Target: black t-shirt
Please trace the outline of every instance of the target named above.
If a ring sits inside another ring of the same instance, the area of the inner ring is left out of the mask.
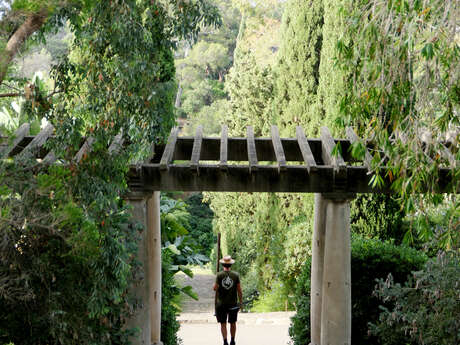
[[[232,307],[237,305],[238,303],[237,286],[240,282],[239,273],[232,271],[222,271],[217,274],[216,279],[216,283],[218,287],[217,292],[217,306],[221,306]]]

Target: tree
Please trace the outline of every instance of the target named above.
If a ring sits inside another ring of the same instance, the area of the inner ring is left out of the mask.
[[[373,157],[372,166],[377,184],[386,179],[401,198],[406,212],[413,213],[426,209],[426,198],[436,204],[443,201],[443,197],[435,194],[440,179],[439,170],[444,166],[452,168],[449,176],[452,182],[449,189],[454,193],[458,191],[460,180],[455,161],[459,161],[459,99],[458,95],[459,53],[456,18],[458,14],[458,4],[454,1],[429,0],[424,2],[412,1],[394,1],[387,4],[379,1],[364,1],[353,4],[346,2],[342,8],[341,15],[350,39],[339,40],[337,44],[339,67],[351,78],[344,79],[346,92],[342,98],[340,121],[342,125],[353,124],[366,137],[371,138],[378,150],[372,152]],[[444,234],[443,247],[448,248],[458,248],[460,241],[457,229],[457,221],[453,218]],[[451,215],[458,214],[458,203],[453,202]],[[419,198],[413,194],[428,190],[425,198]],[[445,145],[449,145],[452,153],[446,153]],[[388,165],[390,170],[381,170]]]
[[[14,341],[19,344],[96,344],[128,343],[127,337],[136,331],[123,326],[136,304],[129,292],[130,287],[140,276],[140,267],[136,260],[136,241],[139,229],[129,218],[129,207],[121,200],[127,189],[127,168],[132,161],[142,158],[152,140],[161,140],[174,122],[173,103],[175,87],[174,77],[175,73],[172,51],[178,39],[195,39],[202,25],[219,24],[219,18],[215,8],[205,1],[184,2],[175,0],[153,3],[149,1],[116,0],[84,3],[92,6],[51,7],[45,25],[59,26],[64,18],[68,19],[75,38],[69,56],[53,69],[52,75],[57,93],[49,97],[39,90],[31,97],[29,110],[52,123],[55,129],[54,138],[49,145],[57,156],[70,163],[64,166],[47,167],[26,155],[14,162],[3,160],[0,164],[1,253],[0,276],[12,286],[0,293],[0,338],[2,342]],[[130,144],[123,150],[110,153],[106,150],[114,135],[121,132]],[[74,159],[78,147],[88,136],[94,140],[91,149],[79,160]],[[33,12],[43,4],[53,4],[45,1],[19,2],[13,4],[38,5],[29,9]]]
[[[323,42],[323,1],[306,1],[295,0],[287,3],[282,22],[282,43],[278,57],[277,70],[275,109],[276,122],[285,136],[292,136],[295,132],[296,125],[303,125],[308,136],[314,136],[318,134],[319,128],[317,119],[322,119],[322,115],[315,112],[316,97],[319,81],[319,71],[321,50]]]
[[[91,1],[71,0],[60,1],[56,0],[47,1],[39,0],[26,1],[22,0],[10,0],[2,2],[0,10],[2,14],[0,18],[0,30],[2,39],[0,41],[1,56],[0,63],[0,86],[7,75],[8,68],[16,54],[35,33],[44,28],[48,21],[53,22],[53,18],[62,11],[65,11],[73,7],[87,6],[88,9],[95,3]]]

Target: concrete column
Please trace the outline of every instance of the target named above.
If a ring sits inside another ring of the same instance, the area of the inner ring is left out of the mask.
[[[311,336],[311,341],[310,345],[321,345],[321,322],[322,300],[323,269],[324,263],[324,253],[326,214],[326,201],[321,194],[317,193],[315,196],[315,209],[314,228],[312,244],[311,284],[311,299],[310,314]]]
[[[153,345],[162,345],[161,339],[161,313],[162,281],[162,269],[161,246],[161,231],[160,208],[160,192],[154,192],[151,198],[147,200],[148,210],[147,217],[148,233],[147,237],[149,258],[150,258],[148,268],[148,277],[150,289],[149,291],[150,295],[149,302],[150,300],[151,341]]]
[[[134,315],[127,321],[126,328],[137,328],[139,331],[138,336],[130,339],[133,345],[151,345],[150,341],[151,335],[149,305],[149,286],[147,276],[148,259],[147,236],[147,231],[146,200],[144,195],[129,195],[128,203],[132,206],[132,213],[133,219],[143,225],[144,229],[138,244],[138,259],[142,264],[139,282],[134,286],[131,291],[138,301],[139,302],[138,307],[135,311]]]
[[[327,199],[325,245],[322,292],[321,331],[321,345],[351,345],[351,282],[350,207],[348,200],[344,199]]]

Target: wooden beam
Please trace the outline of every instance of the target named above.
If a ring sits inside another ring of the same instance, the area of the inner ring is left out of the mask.
[[[280,138],[279,131],[277,126],[271,126],[271,132],[273,147],[277,161],[278,165],[279,171],[285,171],[286,169],[286,160],[283,147]]]
[[[190,168],[194,171],[198,173],[199,171],[199,163],[202,145],[203,132],[203,128],[201,125],[197,126],[196,133],[192,150],[192,153],[190,163]]]
[[[132,190],[146,192],[159,190],[166,191],[207,191],[230,192],[281,192],[304,193],[343,193],[343,189],[333,182],[335,174],[332,166],[318,166],[316,170],[307,175],[306,166],[288,165],[285,173],[279,174],[277,165],[260,165],[256,174],[250,174],[247,165],[230,165],[227,172],[222,171],[218,164],[200,166],[200,175],[191,172],[188,164],[170,165],[168,171],[161,170],[159,164],[148,164],[140,167],[132,165],[129,172],[129,186]],[[347,166],[346,170],[347,182],[347,193],[392,193],[391,182],[386,178],[382,188],[372,188],[369,184],[372,177],[365,166]],[[436,186],[435,193],[451,192],[452,174],[450,169],[440,168],[439,173],[439,182]]]
[[[307,168],[309,174],[313,169],[313,171],[317,169],[317,166],[311,149],[308,141],[301,126],[297,126],[296,129],[296,136],[297,140],[302,156]]]
[[[322,159],[326,165],[330,165],[334,167],[335,171],[339,172],[340,171],[346,170],[346,165],[342,157],[340,152],[337,152],[337,155],[333,155],[334,148],[337,146],[328,128],[323,126],[321,129],[322,153]]]
[[[14,139],[12,145],[5,147],[1,153],[1,158],[5,158],[9,157],[19,143],[29,134],[30,128],[30,124],[28,123],[24,123],[24,124],[20,126],[14,135]]]
[[[45,164],[50,165],[51,165],[58,159],[53,151],[49,151],[45,157],[44,157],[42,162]]]
[[[354,131],[352,127],[347,127],[346,130],[347,137],[351,144],[354,144],[360,142],[360,140]],[[364,164],[368,169],[370,172],[372,169],[371,163],[372,161],[372,157],[364,143],[363,144],[365,147],[365,156],[363,162]]]
[[[254,131],[252,126],[247,126],[247,149],[249,166],[249,170],[251,173],[258,170],[258,162],[256,149],[254,137]]]
[[[30,154],[34,156],[35,156],[45,143],[48,139],[53,134],[54,128],[51,124],[47,124],[44,129],[42,129],[24,149],[19,155],[20,156],[25,156],[26,154]]]
[[[171,131],[167,144],[164,151],[160,162],[160,166],[162,170],[167,170],[169,165],[173,158],[174,153],[177,139],[179,131],[179,127],[173,127]]]
[[[156,146],[154,142],[152,142],[149,147],[147,156],[145,157],[144,162],[145,163],[152,163],[153,157],[154,157],[156,153],[155,150]]]
[[[115,154],[119,152],[122,147],[124,142],[124,138],[123,137],[122,132],[121,132],[115,136],[108,149],[109,154]]]
[[[95,139],[92,137],[88,137],[76,155],[75,154],[74,160],[78,163],[81,161],[85,154],[88,154],[91,150],[92,144],[94,143]]]
[[[227,163],[228,155],[228,128],[225,124],[223,127],[222,125],[222,131],[220,145],[220,161],[219,165],[222,170],[227,170],[228,168],[228,161]]]
[[[329,166],[318,166],[317,170],[307,174],[305,166],[289,165],[283,174],[278,174],[278,165],[260,165],[256,174],[250,174],[247,165],[230,165],[227,172],[222,171],[218,164],[200,166],[200,175],[191,172],[188,164],[170,165],[168,171],[161,170],[158,164],[150,164],[141,166],[142,171],[136,171],[133,166],[130,172],[130,180],[134,182],[133,188],[143,188],[148,191],[160,190],[167,191],[211,191],[234,192],[290,192],[313,193],[330,193],[339,192],[336,185],[332,183],[334,176],[334,169]],[[388,192],[390,188],[374,189],[368,185],[372,176],[368,175],[366,167],[350,167],[348,173],[353,179],[353,183],[348,186],[350,193]]]
[[[458,163],[458,162],[455,157],[450,151],[444,144],[441,144],[441,153],[449,163],[451,169],[457,169]]]

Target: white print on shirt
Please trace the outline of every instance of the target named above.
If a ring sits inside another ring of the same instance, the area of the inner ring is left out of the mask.
[[[231,289],[234,283],[232,279],[228,276],[226,276],[222,281],[222,286],[226,289],[228,290]]]

